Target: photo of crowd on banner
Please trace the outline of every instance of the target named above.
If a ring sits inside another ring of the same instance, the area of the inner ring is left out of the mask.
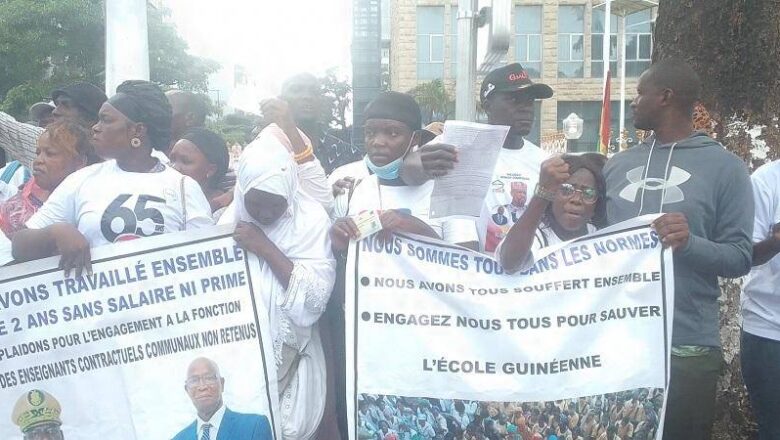
[[[358,398],[357,438],[363,440],[627,440],[654,440],[659,424],[659,416],[664,398],[662,388],[644,388],[608,394],[544,402],[485,402],[461,400],[373,395],[362,394]]]

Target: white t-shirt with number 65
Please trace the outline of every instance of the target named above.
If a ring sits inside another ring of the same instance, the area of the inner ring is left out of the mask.
[[[122,170],[113,159],[81,169],[67,177],[54,191],[43,206],[27,221],[26,226],[31,229],[41,229],[56,223],[66,223],[74,225],[85,236],[91,247],[183,230],[200,228],[213,224],[209,203],[198,184],[192,179],[183,175],[167,166],[160,172],[136,173]]]

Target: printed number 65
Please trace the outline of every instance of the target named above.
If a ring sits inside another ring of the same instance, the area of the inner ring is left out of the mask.
[[[166,202],[162,198],[146,195],[140,195],[135,205],[133,210],[122,205],[133,195],[129,194],[122,194],[115,199],[106,209],[101,219],[101,230],[104,236],[109,242],[113,242],[120,236],[126,234],[133,234],[141,237],[145,237],[160,234],[158,226],[164,225],[164,219],[162,213],[157,209],[144,207],[149,202]],[[148,219],[151,220],[155,226],[154,230],[150,233],[146,234],[138,224]],[[114,223],[115,219],[121,219],[122,223],[121,229],[117,232],[112,226]]]

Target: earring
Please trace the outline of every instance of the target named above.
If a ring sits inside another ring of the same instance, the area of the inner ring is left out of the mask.
[[[135,137],[133,138],[132,138],[130,143],[133,148],[139,148],[142,144],[141,140],[139,138]]]

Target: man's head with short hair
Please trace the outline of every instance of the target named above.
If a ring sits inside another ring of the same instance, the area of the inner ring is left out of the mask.
[[[637,87],[637,95],[631,104],[634,115],[634,124],[636,128],[647,130],[655,130],[663,124],[665,120],[684,118],[691,119],[694,107],[700,97],[701,89],[701,81],[699,76],[687,62],[674,58],[670,58],[655,63],[641,75]]]
[[[172,108],[172,124],[171,129],[172,133],[171,142],[174,143],[181,138],[184,133],[191,128],[205,126],[205,122],[208,111],[206,106],[205,99],[201,96],[191,92],[179,90],[171,90],[165,93]]]
[[[185,383],[185,389],[197,411],[201,420],[208,421],[213,415],[223,404],[222,397],[225,380],[221,377],[218,366],[214,361],[204,357],[200,357],[192,361],[188,368]]]
[[[320,105],[320,101],[322,97],[322,90],[318,79],[313,75],[309,73],[299,73],[285,80],[281,89],[281,98],[287,102],[295,120],[299,124],[304,124],[316,122],[319,117]]]
[[[39,127],[45,128],[48,125],[53,122],[55,118],[52,114],[55,107],[53,103],[49,102],[37,102],[30,107],[29,112],[29,118],[32,123]]]

